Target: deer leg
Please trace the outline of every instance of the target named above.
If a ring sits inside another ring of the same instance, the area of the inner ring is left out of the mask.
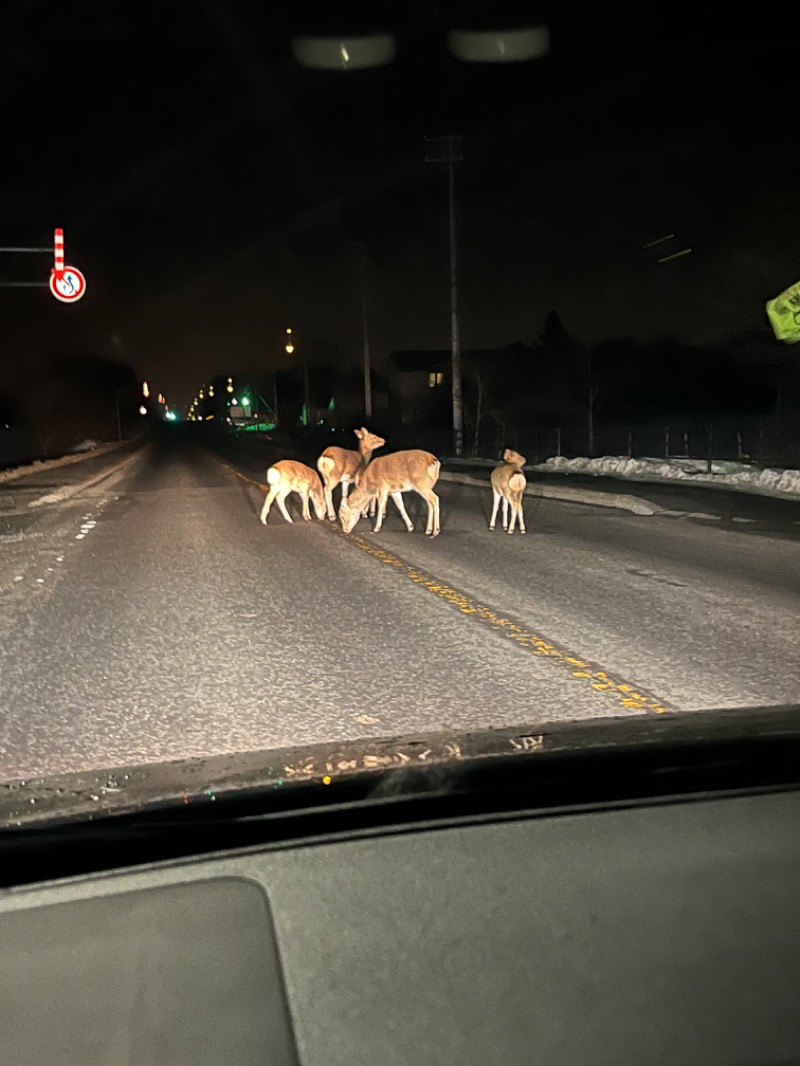
[[[433,537],[438,536],[440,531],[439,524],[439,497],[430,489],[426,491],[420,491],[419,494],[426,502],[428,507],[428,511],[426,527],[426,534]]]
[[[502,511],[503,529],[507,531],[508,525],[508,500],[504,495],[502,498]]]
[[[490,531],[494,530],[495,526],[497,513],[501,499],[501,495],[493,489],[493,507],[489,527]]]
[[[308,491],[301,492],[302,504],[302,516],[304,521],[311,521],[311,518],[309,506],[309,495]]]
[[[525,534],[526,531],[523,514],[523,500],[521,494],[517,504],[518,512],[519,530],[521,534]]]
[[[386,507],[388,499],[388,494],[384,493],[381,493],[378,498],[377,514],[376,523],[372,533],[377,533],[380,531],[385,515]]]
[[[511,515],[510,524],[508,530],[508,534],[513,534],[516,522],[517,516],[517,511],[516,502],[512,500],[511,503]]]
[[[333,488],[326,476],[324,487],[324,494],[328,519],[332,521],[336,521],[336,516],[333,505],[333,498],[332,496]]]
[[[277,504],[281,513],[287,522],[292,523],[293,521],[287,510],[285,502],[288,492],[282,492],[277,498]]]
[[[266,524],[269,512],[278,490],[278,486],[272,486],[266,497],[260,515],[260,520],[262,524]]]
[[[398,492],[392,494],[392,498],[396,505],[406,526],[408,532],[413,532],[414,526],[405,509],[402,497],[402,493]]]

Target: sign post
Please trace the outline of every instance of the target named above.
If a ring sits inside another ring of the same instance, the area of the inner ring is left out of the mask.
[[[57,228],[54,233],[54,267],[51,272],[50,283],[50,291],[56,299],[64,303],[73,303],[82,298],[86,290],[86,281],[82,273],[74,267],[65,265],[64,252],[64,240],[63,229]]]
[[[49,281],[0,281],[0,287],[7,288],[49,288],[53,296],[62,303],[73,303],[82,298],[86,291],[86,280],[82,272],[73,266],[65,264],[64,253],[64,240],[63,229],[57,228],[54,232],[54,243],[52,248],[26,247],[0,247],[0,253],[20,253],[53,254],[54,262]]]

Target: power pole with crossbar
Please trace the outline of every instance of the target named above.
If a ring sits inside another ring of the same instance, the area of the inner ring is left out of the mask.
[[[367,283],[367,242],[360,242],[361,258],[362,317],[363,364],[365,411],[365,419],[368,423],[372,418],[372,397],[368,310]]]

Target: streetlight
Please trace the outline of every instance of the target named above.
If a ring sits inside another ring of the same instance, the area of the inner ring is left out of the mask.
[[[309,392],[308,369],[307,346],[304,346],[303,368],[304,378],[305,412],[306,418],[305,423],[307,428],[310,421],[310,409]],[[287,327],[285,332],[287,337],[285,345],[285,351],[290,355],[295,351],[295,346],[293,342],[294,336],[292,328]]]

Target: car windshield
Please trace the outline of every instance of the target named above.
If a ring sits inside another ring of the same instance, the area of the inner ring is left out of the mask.
[[[173,763],[176,796],[198,787],[185,761],[218,757],[267,766],[270,753],[362,749],[358,759],[321,760],[327,782],[373,764],[369,746],[394,738],[441,737],[440,758],[459,755],[458,735],[519,728],[515,751],[535,748],[549,724],[778,706],[800,703],[800,243],[795,55],[790,33],[751,12],[613,15],[572,5],[384,4],[365,22],[354,6],[327,13],[239,0],[144,5],[18,0],[0,12],[4,138],[0,240],[0,747],[1,825],[15,825],[80,779],[106,797]]]

